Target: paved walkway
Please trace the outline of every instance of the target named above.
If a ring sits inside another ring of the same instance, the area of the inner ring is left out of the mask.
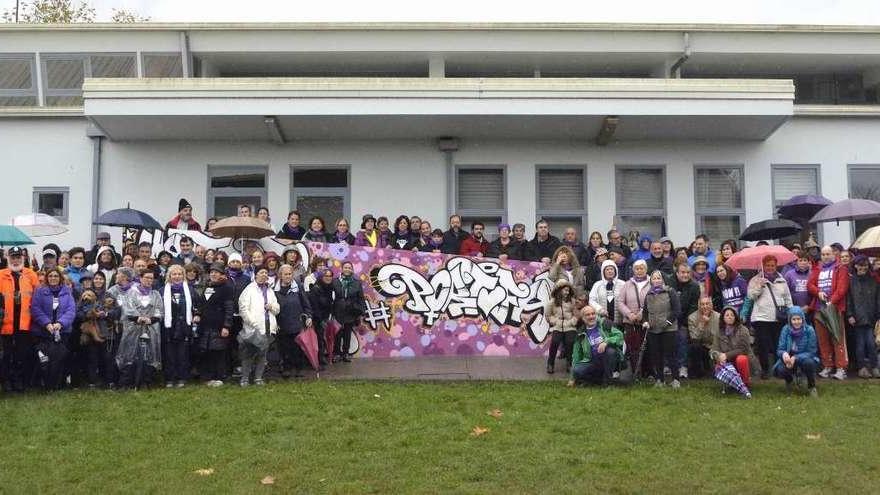
[[[421,380],[525,380],[529,381],[564,380],[568,378],[563,360],[558,360],[555,375],[546,374],[546,362],[544,358],[536,357],[450,357],[436,356],[413,358],[353,359],[351,363],[338,363],[327,366],[326,370],[320,373],[321,379],[359,379],[374,380],[378,379]]]

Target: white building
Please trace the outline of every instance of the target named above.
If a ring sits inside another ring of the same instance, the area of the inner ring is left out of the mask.
[[[51,212],[70,224],[70,233],[55,239],[64,246],[90,244],[96,214],[130,204],[165,221],[174,215],[181,196],[192,202],[198,220],[231,214],[236,204],[268,205],[278,226],[291,208],[353,218],[356,230],[361,215],[416,214],[444,227],[449,212],[489,220],[490,227],[500,219],[532,225],[541,216],[551,219],[554,233],[573,223],[583,232],[618,227],[658,233],[663,218],[669,235],[680,244],[704,230],[716,245],[751,223],[774,216],[775,205],[796,193],[820,193],[834,200],[863,195],[880,199],[880,27],[703,25],[555,24],[260,24],[152,24],[0,25],[0,158],[5,185],[0,206],[0,219],[34,210]],[[854,230],[846,223],[823,225],[824,239],[850,241]]]

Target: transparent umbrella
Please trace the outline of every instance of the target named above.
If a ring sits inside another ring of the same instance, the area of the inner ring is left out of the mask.
[[[69,229],[54,217],[43,213],[32,213],[28,214],[18,215],[13,218],[12,225],[31,237],[40,237],[51,236],[66,233]]]

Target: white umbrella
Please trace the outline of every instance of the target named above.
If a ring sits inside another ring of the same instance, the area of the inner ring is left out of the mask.
[[[13,219],[12,224],[31,237],[42,237],[56,235],[68,232],[68,228],[55,218],[49,215],[40,213],[17,215]]]

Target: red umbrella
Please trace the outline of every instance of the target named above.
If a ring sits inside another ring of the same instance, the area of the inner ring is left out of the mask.
[[[315,370],[319,370],[318,347],[317,335],[313,327],[308,327],[296,336],[295,341],[303,351],[307,357],[310,363]]]
[[[796,256],[789,250],[783,246],[777,245],[767,245],[761,246],[745,248],[737,252],[728,259],[726,263],[732,268],[739,270],[753,270],[762,268],[762,259],[768,255],[776,256],[777,264],[781,266],[796,260]]]
[[[328,320],[328,321],[324,330],[325,342],[325,347],[327,352],[329,356],[333,356],[335,347],[335,338],[342,326],[334,319]]]

